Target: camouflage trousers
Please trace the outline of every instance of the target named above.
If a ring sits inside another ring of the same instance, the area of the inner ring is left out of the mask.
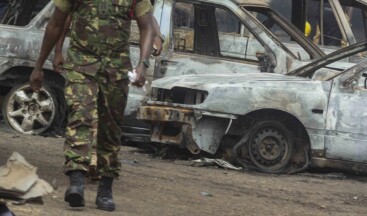
[[[69,109],[68,120],[66,131],[66,138],[64,148],[65,161],[64,170],[66,174],[70,171],[75,170],[79,170],[89,172],[90,167],[94,164],[99,175],[114,178],[118,177],[121,164],[118,153],[120,149],[122,132],[121,126],[127,101],[129,79],[126,79],[110,82],[107,74],[100,70],[95,76],[90,76],[71,70],[67,70],[65,74],[66,81],[65,88],[65,98]]]

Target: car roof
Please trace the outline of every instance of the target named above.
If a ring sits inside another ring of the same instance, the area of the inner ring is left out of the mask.
[[[256,5],[269,6],[269,4],[270,0],[231,0],[235,3],[239,5]]]
[[[367,50],[367,42],[360,42],[355,44],[354,44],[342,49],[340,49],[312,62],[294,70],[288,73],[287,75],[300,76],[307,76],[317,70],[342,59],[350,57],[359,53],[366,52]]]

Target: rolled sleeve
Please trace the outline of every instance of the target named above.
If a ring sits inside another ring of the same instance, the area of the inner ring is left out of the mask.
[[[72,6],[70,2],[67,0],[53,0],[55,6],[61,11],[65,13],[70,13],[71,11]]]
[[[141,0],[136,3],[135,9],[134,11],[135,17],[140,17],[144,15],[152,10],[152,6],[150,0]]]

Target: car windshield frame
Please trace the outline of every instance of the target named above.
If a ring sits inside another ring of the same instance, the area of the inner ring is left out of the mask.
[[[267,5],[241,4],[240,7],[243,10],[253,15],[251,11],[246,8],[253,8],[257,10],[261,10],[262,9],[267,11],[274,22],[285,31],[293,38],[300,38],[300,41],[296,41],[298,45],[299,45],[310,55],[311,59],[317,59],[321,58],[326,55],[317,45],[313,44],[311,40],[306,37],[300,30],[285,18],[284,16]],[[284,48],[289,53],[297,58],[284,44],[284,43],[279,40],[264,24],[259,21],[259,22],[266,30],[266,31],[270,33],[272,37],[280,43]],[[258,20],[255,16],[254,19]]]
[[[353,56],[359,53],[366,52],[367,50],[367,42],[361,42],[354,44],[342,49],[340,49],[310,63],[296,69],[286,74],[286,75],[291,76],[310,77],[318,70],[342,59],[348,58]],[[358,66],[365,61],[359,63],[356,65],[342,71],[327,79],[327,81],[339,76],[349,71],[351,68],[358,67]]]

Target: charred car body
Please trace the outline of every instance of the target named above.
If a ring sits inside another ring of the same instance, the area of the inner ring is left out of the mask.
[[[160,25],[161,31],[166,37],[161,57],[151,59],[151,68],[147,71],[148,89],[152,80],[164,77],[191,74],[212,73],[216,74],[229,73],[246,73],[250,70],[265,71],[280,73],[286,73],[324,55],[322,51],[305,38],[303,34],[278,14],[270,9],[268,5],[251,0],[236,0],[231,1],[209,0],[192,1],[188,0],[156,0],[154,7],[154,15]],[[20,26],[12,19],[5,19],[6,23],[0,25],[0,102],[2,106],[2,114],[6,123],[20,133],[35,134],[42,133],[54,125],[59,126],[64,118],[66,109],[63,94],[64,78],[60,74],[53,71],[50,57],[45,66],[45,85],[40,94],[33,93],[28,87],[28,79],[37,58],[44,32],[45,26],[53,10],[52,2],[45,1],[46,5],[38,12],[32,13],[29,23]],[[140,89],[131,87],[129,95],[124,128],[125,135],[136,140],[140,134],[150,135],[149,125],[136,121],[136,113],[141,101],[147,94]],[[286,46],[255,17],[254,13],[263,15],[268,18],[282,29],[282,35],[286,34],[289,42]],[[132,37],[131,50],[132,63],[136,65],[139,56],[138,39]],[[132,36],[139,35],[133,25],[132,30]],[[227,19],[227,23],[222,22]]]
[[[251,164],[265,172],[284,172],[291,168],[305,168],[310,164],[317,167],[329,167],[340,168],[367,173],[367,129],[365,120],[367,112],[367,62],[363,62],[344,71],[327,70],[323,67],[333,62],[367,50],[367,43],[358,43],[344,49],[337,51],[310,64],[293,71],[288,75],[264,73],[249,73],[245,75],[194,75],[166,78],[154,82],[151,98],[146,105],[140,108],[139,118],[152,123],[153,127],[151,138],[153,142],[179,145],[185,147],[195,155],[201,151],[215,154],[221,146],[232,149],[234,158],[244,165]]]

